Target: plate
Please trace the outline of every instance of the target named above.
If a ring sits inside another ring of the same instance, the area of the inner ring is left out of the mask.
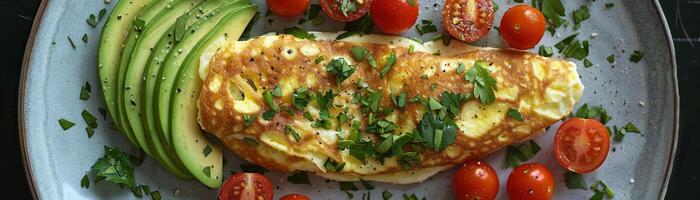
[[[22,74],[19,101],[20,136],[27,175],[34,195],[40,199],[126,199],[135,198],[130,190],[106,183],[92,183],[88,190],[80,187],[80,181],[98,157],[103,155],[103,146],[115,146],[132,154],[138,153],[122,135],[111,129],[109,119],[101,119],[98,109],[105,108],[98,86],[96,70],[98,41],[103,21],[94,29],[84,22],[90,14],[97,14],[101,8],[111,9],[115,2],[73,0],[53,1],[44,0],[40,6],[26,51]],[[658,2],[651,0],[634,0],[614,1],[614,8],[605,8],[605,1],[571,0],[564,2],[568,15],[582,4],[590,7],[591,18],[581,24],[579,38],[590,40],[591,50],[589,58],[595,65],[585,69],[580,61],[576,61],[582,81],[586,87],[582,101],[591,105],[603,105],[613,117],[610,124],[623,125],[628,122],[635,123],[643,133],[628,135],[622,143],[615,143],[607,161],[595,172],[584,176],[587,183],[602,180],[615,190],[618,199],[663,199],[668,182],[677,138],[678,98],[675,61],[669,30]],[[180,180],[169,174],[152,159],[148,158],[136,171],[136,183],[150,186],[152,191],[158,190],[166,200],[176,196],[182,199],[215,199],[217,192],[195,181]],[[433,199],[452,199],[450,185],[452,169],[438,174],[421,184],[399,185],[373,183],[377,188],[371,191],[363,190],[353,192],[356,199],[369,192],[373,199],[380,199],[383,189],[392,192],[397,200],[403,193],[413,193]],[[287,174],[267,172],[275,187],[276,196],[293,192],[305,193],[314,199],[328,199],[347,198],[345,192],[340,192],[338,183],[311,176],[312,185],[294,185],[286,181]],[[563,177],[565,170],[558,165],[551,153],[553,134],[559,124],[555,124],[542,136],[536,139],[543,149],[532,161],[547,164],[555,176],[556,184],[555,199],[586,199],[593,195],[591,191],[566,189]],[[252,34],[256,35],[297,25],[298,18],[288,20],[271,17],[271,23],[264,17],[254,25]],[[504,153],[502,149],[485,159],[498,170],[501,186],[498,199],[506,199],[505,180],[511,169],[503,168]],[[432,19],[441,31],[439,20],[443,1],[422,0],[419,19]],[[99,126],[93,138],[88,138],[84,129],[86,125],[79,114],[84,109],[98,116]],[[342,31],[342,25],[328,19],[318,28],[306,22],[302,27],[308,30],[325,31]],[[542,44],[552,45],[572,33],[573,28],[559,28],[556,35],[546,34]],[[495,31],[491,31],[489,37],[473,44],[477,46],[505,47]],[[225,170],[240,171],[239,165],[244,162],[227,152]],[[88,101],[79,100],[80,88],[88,81],[94,89]],[[640,63],[631,63],[628,59],[633,50],[643,50],[646,55]],[[63,131],[56,121],[63,117],[77,123],[73,128]],[[506,8],[514,4],[509,0],[495,0],[500,6],[496,16],[496,23]],[[609,64],[605,58],[612,54],[618,55],[615,63]],[[263,0],[255,0],[264,15],[266,8]],[[412,28],[404,36],[419,36]],[[72,48],[67,37],[71,37],[77,48]],[[84,33],[89,37],[86,44],[81,39]],[[422,38],[429,41],[433,34],[426,34]]]

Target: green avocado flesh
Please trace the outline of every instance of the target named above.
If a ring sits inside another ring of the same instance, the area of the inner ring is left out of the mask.
[[[120,0],[112,12],[103,32],[99,56],[99,74],[103,91],[110,115],[118,129],[124,133],[133,145],[141,148],[174,175],[183,179],[196,178],[209,187],[219,187],[222,180],[222,152],[219,146],[209,142],[201,131],[197,121],[197,100],[201,83],[198,75],[199,59],[203,52],[219,38],[229,41],[237,40],[257,11],[257,7],[244,0]],[[214,149],[209,154],[202,153],[205,148]],[[185,97],[180,92],[192,93]]]
[[[145,6],[153,0],[121,0],[116,5],[108,18],[102,33],[100,41],[100,46],[98,56],[98,71],[99,81],[110,117],[114,122],[115,127],[125,134],[131,143],[138,147],[138,143],[133,136],[128,134],[122,128],[121,121],[119,120],[116,101],[116,93],[119,64],[121,57],[122,47],[125,43],[127,39],[127,34],[132,28],[132,21]]]
[[[257,6],[249,5],[228,13],[213,26],[209,30],[205,37],[192,47],[190,52],[186,57],[180,66],[176,77],[172,77],[168,80],[175,80],[169,94],[171,95],[171,119],[170,123],[172,134],[172,141],[178,155],[183,161],[188,170],[192,173],[194,177],[209,187],[215,188],[220,186],[222,179],[223,156],[220,147],[209,142],[201,131],[197,119],[197,101],[200,89],[202,84],[198,74],[199,64],[199,59],[203,52],[219,38],[224,38],[227,40],[237,40],[243,32],[247,24],[254,16],[257,10]],[[202,154],[202,150],[208,147],[214,150],[207,155]],[[203,23],[199,28],[205,27]],[[167,76],[171,74],[163,74]]]

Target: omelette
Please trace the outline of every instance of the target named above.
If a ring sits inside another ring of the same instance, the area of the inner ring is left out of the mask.
[[[437,173],[469,160],[478,160],[503,147],[533,138],[570,113],[584,90],[573,62],[544,57],[521,51],[472,47],[455,41],[449,46],[431,42],[421,44],[402,37],[374,35],[355,36],[335,41],[336,33],[314,33],[307,40],[284,34],[271,34],[259,36],[245,41],[221,42],[211,47],[201,58],[199,75],[203,82],[198,102],[199,123],[204,131],[214,134],[229,149],[242,158],[271,170],[286,172],[307,171],[329,179],[348,181],[360,179],[401,184],[420,182]]]

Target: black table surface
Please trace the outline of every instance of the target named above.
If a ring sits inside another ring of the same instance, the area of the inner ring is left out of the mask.
[[[692,131],[700,130],[699,123],[693,122],[698,119],[697,115],[700,111],[698,104],[692,102],[700,102],[698,91],[698,83],[690,78],[691,74],[698,75],[697,71],[700,66],[700,22],[700,0],[660,0],[673,35],[678,65],[678,77],[681,100],[680,109],[680,119],[679,140],[671,181],[666,199],[686,199],[690,195],[697,191],[699,183],[700,160],[697,154],[700,150],[700,136]],[[0,155],[4,155],[0,167],[0,171],[3,175],[0,179],[0,194],[10,195],[16,199],[30,199],[31,196],[25,174],[20,149],[18,127],[18,90],[22,60],[25,51],[25,47],[40,0],[1,0],[0,5],[0,37],[0,55],[4,63],[0,68],[0,91],[1,99],[0,124],[7,129],[4,136],[0,140]]]

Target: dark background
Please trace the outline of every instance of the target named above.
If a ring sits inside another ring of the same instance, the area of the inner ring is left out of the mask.
[[[660,0],[673,36],[678,66],[678,77],[681,100],[680,109],[680,136],[671,181],[666,199],[685,199],[692,194],[696,194],[700,183],[697,179],[700,174],[700,158],[695,154],[700,153],[700,136],[694,134],[694,130],[699,130],[696,116],[699,112],[698,83],[689,79],[693,75],[699,75],[696,68],[700,66],[700,0]],[[0,62],[0,127],[5,129],[4,134],[0,139],[1,159],[0,194],[9,195],[15,199],[27,199],[31,198],[24,170],[19,142],[17,114],[19,80],[23,55],[25,47],[40,0],[0,0]]]

